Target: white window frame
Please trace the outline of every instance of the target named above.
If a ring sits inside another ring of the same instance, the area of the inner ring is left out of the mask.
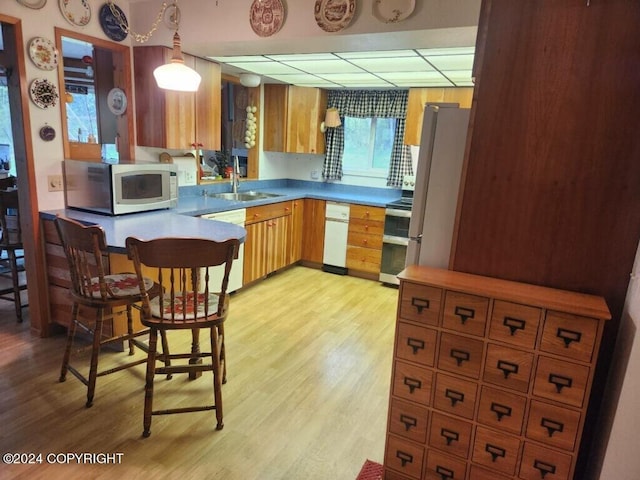
[[[342,164],[343,174],[347,175],[376,178],[387,178],[389,173],[391,158],[389,159],[389,163],[385,169],[377,168],[372,167],[373,160],[376,130],[377,126],[377,119],[383,117],[365,117],[371,119],[371,123],[369,145],[370,145],[368,157],[369,165],[369,169],[361,169],[349,168],[346,162],[346,157],[343,149],[343,157]],[[345,117],[345,124],[347,118],[360,119],[356,117]],[[347,137],[345,133],[344,140],[346,146]]]

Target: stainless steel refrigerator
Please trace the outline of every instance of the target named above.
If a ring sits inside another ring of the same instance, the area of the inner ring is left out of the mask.
[[[457,203],[468,128],[470,110],[451,106],[436,106],[426,105],[424,113],[423,127],[416,171],[416,181],[409,230],[409,240],[405,265],[416,264],[442,268],[448,267],[451,250]]]

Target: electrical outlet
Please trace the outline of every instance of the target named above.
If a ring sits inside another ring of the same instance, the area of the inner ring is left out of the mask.
[[[49,175],[47,178],[48,187],[48,191],[50,192],[61,191],[63,190],[63,179],[62,175]]]
[[[315,169],[313,169],[310,174],[311,178],[312,179],[316,180],[319,179],[320,174],[319,170]]]

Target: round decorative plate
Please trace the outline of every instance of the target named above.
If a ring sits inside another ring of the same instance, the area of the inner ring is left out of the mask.
[[[29,44],[29,55],[34,64],[39,68],[43,70],[54,70],[57,66],[59,53],[53,42],[42,37],[34,37]]]
[[[110,111],[115,115],[122,115],[126,111],[127,107],[127,98],[125,92],[119,88],[116,87],[111,89],[108,94],[107,99],[107,104]]]
[[[115,16],[110,7],[106,2],[100,9],[99,14],[99,21],[102,29],[107,37],[114,41],[122,41],[127,37],[127,33],[120,24],[119,19]],[[114,10],[127,28],[128,24],[125,14],[117,5],[113,4]]]
[[[284,6],[281,0],[254,0],[250,9],[250,24],[254,32],[261,37],[268,37],[278,32],[284,23],[285,19],[285,11]]]
[[[327,32],[336,32],[341,30],[348,26],[352,20],[356,7],[356,0],[316,0],[314,10],[315,18],[318,26]]]
[[[35,9],[39,9],[43,8],[46,4],[48,0],[17,0],[20,4],[29,8]]]
[[[406,19],[413,13],[415,6],[415,0],[374,0],[373,5],[373,15],[380,21],[384,23],[398,23]]]
[[[32,101],[39,107],[43,109],[51,108],[56,106],[58,99],[57,87],[54,84],[43,78],[36,78],[31,83],[29,91]]]
[[[85,26],[90,22],[91,16],[91,8],[88,0],[59,0],[59,8],[64,18],[71,24],[77,26]]]
[[[39,131],[39,135],[42,140],[46,141],[50,141],[54,139],[56,135],[56,132],[54,128],[48,125],[44,125],[46,126],[41,127]]]

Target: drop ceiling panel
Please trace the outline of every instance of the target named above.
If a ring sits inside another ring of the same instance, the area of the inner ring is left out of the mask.
[[[365,70],[372,72],[385,72],[408,71],[417,71],[434,70],[432,66],[426,62],[423,58],[415,56],[417,57],[383,58],[352,59],[351,62]]]
[[[317,74],[340,73],[366,73],[361,68],[346,61],[338,59],[332,60],[297,61],[288,61],[284,63],[291,67],[310,73]]]
[[[371,58],[386,58],[409,57],[413,57],[417,56],[416,51],[412,50],[389,50],[385,51],[373,51],[351,52],[339,52],[334,54],[342,58],[348,59]]]
[[[426,56],[427,60],[439,70],[468,70],[472,69],[474,55],[452,55],[450,56]]]
[[[300,73],[300,71],[287,65],[276,62],[251,62],[249,63],[230,63],[231,66],[242,69],[255,73],[263,75],[294,73]]]

